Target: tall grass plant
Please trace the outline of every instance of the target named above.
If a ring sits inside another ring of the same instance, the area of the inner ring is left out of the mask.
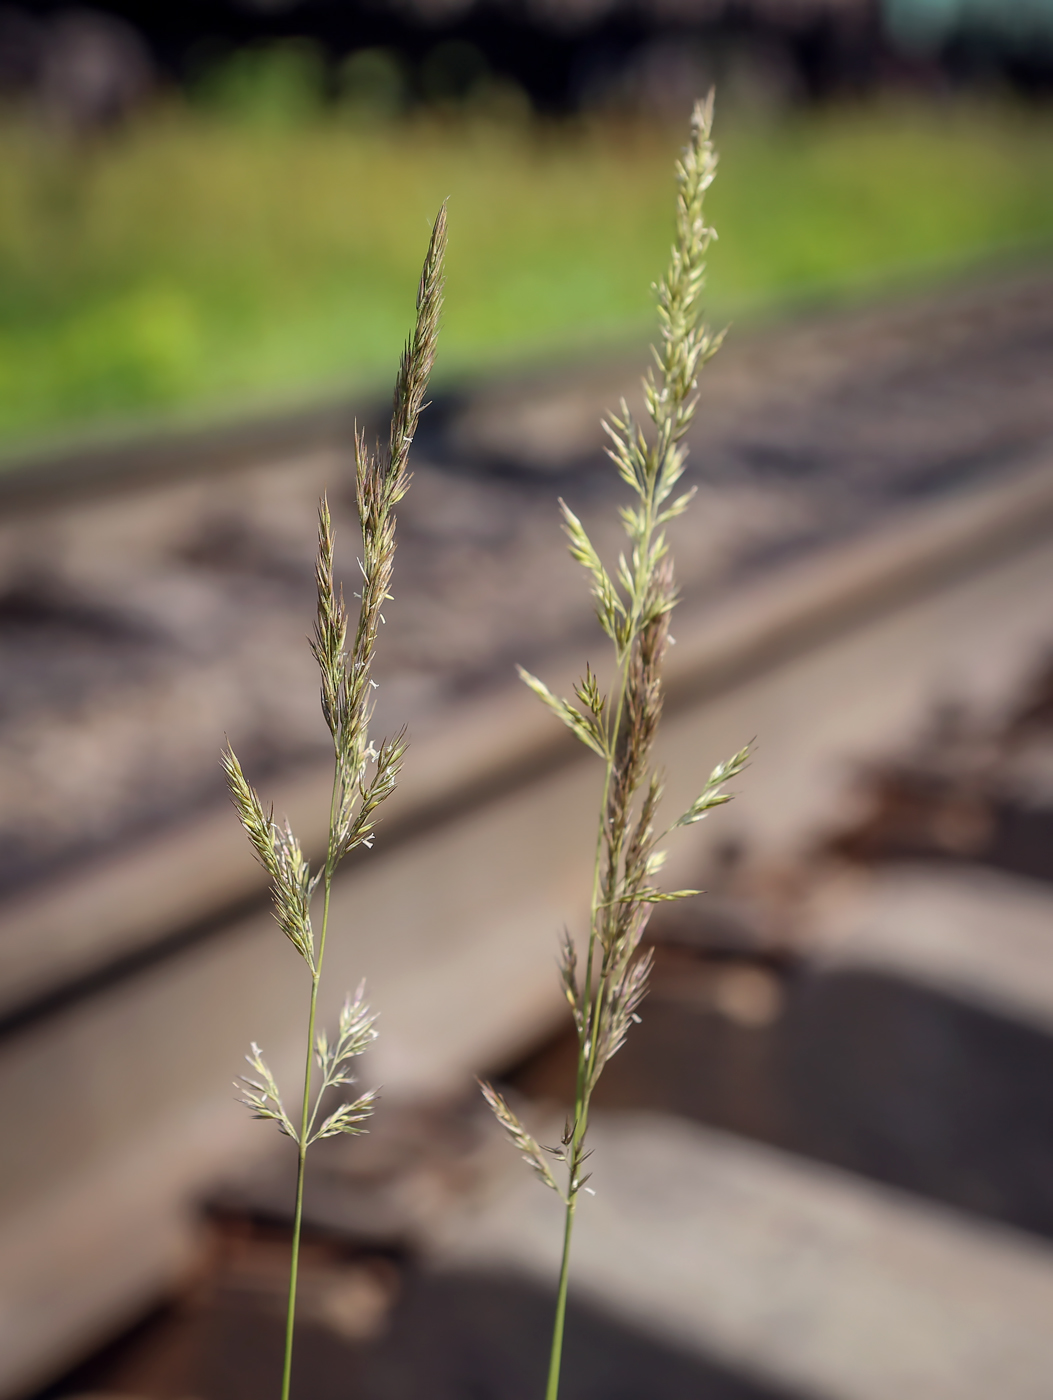
[[[497,1090],[485,1083],[482,1090],[496,1117],[535,1174],[564,1202],[564,1234],[545,1400],[558,1400],[573,1230],[580,1194],[590,1192],[588,1133],[591,1099],[605,1066],[624,1044],[647,988],[652,956],[640,946],[653,906],[699,894],[696,890],[663,890],[656,881],[667,856],[662,844],[676,828],[691,826],[731,798],[724,786],[744,769],[749,754],[745,748],[712,770],[691,806],[663,829],[660,818],[664,776],[651,762],[662,710],[662,668],[677,591],[664,526],[688,509],[695,489],[678,490],[686,463],[685,437],[696,412],[698,373],[721,344],[702,319],[701,298],[713,229],[706,224],[704,201],[717,169],[712,139],[713,94],[694,110],[690,141],[676,166],[676,235],[666,274],[656,288],[661,336],[643,384],[649,431],[634,419],[625,403],[606,420],[612,462],[636,500],[619,510],[630,547],[609,573],[575,513],[561,505],[571,554],[587,573],[599,623],[613,650],[613,684],[605,691],[588,665],[571,701],[555,696],[541,680],[520,668],[521,677],[540,699],[603,763],[603,779],[596,834],[589,925],[581,939],[566,933],[562,947],[561,980],[578,1038],[574,1107],[558,1146],[541,1146]]]
[[[258,1044],[247,1057],[252,1073],[242,1078],[243,1101],[256,1118],[273,1121],[296,1146],[297,1165],[281,1398],[287,1400],[290,1392],[306,1160],[309,1147],[321,1139],[361,1133],[374,1108],[375,1091],[333,1104],[331,1095],[355,1083],[351,1065],[376,1038],[375,1017],[364,1000],[364,983],[345,1001],[334,1040],[315,1024],[328,933],[332,882],[339,865],[354,849],[372,846],[378,810],[395,789],[407,745],[403,732],[374,746],[370,733],[373,705],[372,662],[390,586],[395,548],[395,509],[409,487],[408,456],[434,360],[442,300],[446,218],[443,206],[434,225],[418,289],[415,330],[404,350],[396,382],[389,443],[372,451],[359,431],[355,441],[356,495],[361,533],[357,619],[354,627],[334,577],[334,537],[327,499],[320,504],[316,621],[311,647],[320,672],[322,713],[333,740],[334,762],[327,846],[321,867],[313,871],[292,829],[276,821],[248,780],[234,751],[228,746],[222,759],[234,804],[257,857],[269,876],[276,921],[309,973],[304,1079],[299,1106],[289,1108]],[[321,903],[320,926],[314,924],[316,895]]]

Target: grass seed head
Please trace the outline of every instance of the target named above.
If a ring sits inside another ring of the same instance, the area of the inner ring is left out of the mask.
[[[591,1097],[605,1064],[621,1048],[647,989],[652,957],[639,949],[654,904],[689,897],[695,890],[664,890],[655,884],[665,860],[658,814],[664,784],[652,758],[663,707],[662,670],[677,591],[664,525],[687,510],[695,488],[677,491],[687,463],[686,436],[696,411],[698,373],[722,341],[705,326],[701,306],[707,251],[715,235],[704,218],[704,197],[717,171],[712,139],[713,93],[694,108],[690,140],[676,166],[675,237],[666,273],[655,289],[661,335],[642,385],[648,425],[637,420],[624,401],[605,421],[609,457],[637,499],[619,511],[629,543],[613,574],[606,568],[577,514],[560,501],[571,556],[586,570],[601,627],[612,642],[617,681],[610,694],[602,693],[590,667],[574,691],[577,705],[552,693],[542,680],[520,668],[520,679],[605,763],[588,945],[581,952],[568,935],[562,948],[560,974],[579,1044],[576,1102],[561,1151],[569,1173],[565,1199],[570,1210],[587,1177],[581,1173]],[[498,1093],[485,1084],[483,1094],[506,1133],[546,1184],[555,1185],[541,1151]],[[730,798],[723,785],[746,765],[746,749],[713,770],[698,798],[673,826],[689,826]]]

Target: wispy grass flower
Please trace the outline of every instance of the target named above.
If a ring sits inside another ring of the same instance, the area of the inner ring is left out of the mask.
[[[664,527],[688,507],[694,489],[677,492],[686,462],[685,436],[696,412],[698,373],[722,340],[705,327],[701,309],[706,253],[714,234],[704,220],[703,198],[715,175],[717,159],[711,140],[713,94],[694,109],[690,140],[676,167],[676,235],[666,276],[656,289],[662,336],[642,385],[651,431],[646,433],[625,404],[605,422],[611,459],[637,499],[619,511],[631,546],[610,575],[576,515],[561,501],[571,554],[588,573],[600,625],[612,644],[617,677],[612,695],[603,694],[589,666],[575,690],[576,703],[553,695],[541,680],[519,668],[522,679],[605,765],[596,842],[589,929],[583,952],[568,934],[562,948],[561,977],[579,1042],[574,1107],[558,1148],[541,1147],[491,1085],[482,1089],[499,1122],[532,1169],[565,1203],[565,1229],[546,1400],[556,1400],[559,1384],[573,1223],[579,1194],[588,1188],[586,1140],[591,1100],[604,1066],[621,1047],[647,989],[652,958],[639,947],[653,905],[699,893],[693,890],[663,891],[655,882],[666,856],[659,844],[674,828],[693,824],[730,798],[723,785],[744,769],[748,755],[746,748],[713,770],[692,805],[663,831],[657,825],[664,780],[651,761],[662,709],[662,664],[677,595]],[[550,1163],[561,1166],[562,1185]]]
[[[396,381],[388,450],[370,450],[361,431],[355,437],[356,496],[362,537],[360,604],[354,630],[334,575],[334,535],[327,499],[320,502],[316,621],[311,646],[321,677],[321,706],[334,745],[334,769],[327,847],[323,865],[314,873],[288,823],[279,825],[246,779],[236,754],[228,747],[222,758],[233,800],[255,853],[269,875],[276,922],[305,964],[311,981],[302,1101],[295,1116],[285,1108],[278,1084],[255,1043],[247,1059],[253,1073],[241,1080],[242,1101],[257,1118],[272,1120],[297,1145],[298,1163],[281,1397],[289,1400],[306,1153],[319,1139],[362,1132],[375,1104],[375,1090],[343,1102],[321,1119],[323,1100],[332,1090],[355,1084],[351,1064],[376,1039],[375,1018],[364,999],[364,985],[344,1002],[334,1042],[314,1026],[328,930],[332,881],[339,864],[356,847],[372,845],[378,809],[395,789],[406,747],[404,731],[374,747],[370,734],[376,684],[371,676],[376,641],[390,587],[395,546],[395,508],[409,488],[408,457],[435,356],[442,297],[446,226],[445,205],[435,221],[420,281],[415,326],[402,357]],[[312,921],[312,901],[321,885],[322,920],[317,932]]]

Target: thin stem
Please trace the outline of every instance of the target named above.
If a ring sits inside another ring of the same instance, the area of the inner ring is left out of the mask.
[[[570,1249],[576,1202],[576,1192],[569,1195],[566,1206],[562,1259],[545,1400],[557,1400],[560,1376],[569,1274]]]
[[[318,992],[328,926],[333,868],[333,842],[339,774],[339,767],[335,764],[330,809],[329,838],[325,869],[323,918],[315,967],[313,971],[309,1016],[300,1131],[298,1143],[298,1162],[296,1196],[291,1249],[290,1278],[287,1307],[281,1400],[289,1400],[298,1278],[298,1260],[301,1234],[304,1180],[309,1128],[314,1116],[310,1111],[310,1101]]]
[[[281,1400],[288,1400],[290,1389],[296,1300],[298,1277],[298,1260],[302,1220],[303,1192],[306,1156],[307,1124],[311,1075],[311,1051],[317,998],[318,982],[316,977],[312,984],[309,1025],[307,1065],[305,1079],[301,1133],[298,1149],[298,1163],[296,1197],[293,1227],[288,1301],[287,1310]]]

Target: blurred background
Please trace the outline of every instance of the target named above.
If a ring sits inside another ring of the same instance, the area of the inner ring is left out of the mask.
[[[216,755],[225,735],[312,851],[323,843],[329,776],[310,657],[315,501],[329,490],[345,578],[355,576],[352,424],[381,435],[431,220],[449,199],[447,306],[432,399],[419,431],[380,663],[379,729],[410,723],[414,748],[376,849],[341,877],[327,1016],[365,974],[384,1031],[362,1074],[386,1093],[370,1138],[319,1146],[308,1191],[298,1394],[325,1400],[518,1400],[541,1392],[561,1223],[479,1108],[471,1076],[496,1075],[543,1137],[560,1133],[573,1056],[553,965],[557,931],[585,910],[597,774],[513,680],[517,660],[567,688],[586,661],[604,667],[589,598],[557,528],[561,495],[616,557],[621,486],[604,455],[600,417],[624,395],[635,411],[672,224],[673,164],[695,98],[715,86],[720,173],[711,193],[710,319],[730,335],[706,374],[690,447],[698,500],[671,532],[682,589],[663,743],[672,804],[688,803],[714,764],[757,737],[738,796],[675,848],[671,879],[709,892],[654,918],[655,990],[598,1096],[596,1198],[583,1212],[567,1359],[566,1400],[1046,1399],[1053,1367],[1053,620],[1053,0],[245,0],[127,4],[0,5],[0,1105],[0,1396],[237,1400],[277,1390],[293,1163],[228,1091],[251,1039],[293,1083],[305,996],[225,797]]]
[[[248,3],[4,8],[0,20],[0,90],[3,106],[1,413],[3,446],[143,417],[212,415],[311,400],[353,384],[377,386],[402,341],[424,224],[447,195],[458,216],[441,372],[446,376],[600,344],[635,343],[649,333],[649,292],[668,239],[668,170],[692,96],[717,84],[724,169],[711,204],[723,243],[713,256],[712,300],[716,317],[939,275],[988,258],[1043,248],[1052,228],[1048,97],[1053,71],[1053,15],[1043,0],[852,0],[619,4],[585,1]]]

